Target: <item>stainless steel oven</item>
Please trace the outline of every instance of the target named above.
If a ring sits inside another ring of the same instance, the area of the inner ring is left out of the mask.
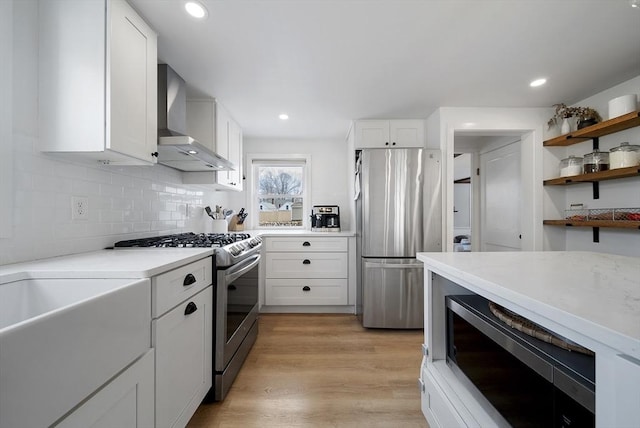
[[[208,399],[222,400],[226,395],[257,337],[258,331],[258,303],[259,265],[261,256],[258,252],[230,266],[216,266],[216,276],[217,280],[214,295],[216,312],[214,318],[214,385]]]
[[[447,319],[447,363],[457,377],[464,383],[480,402],[486,403],[495,409],[494,418],[506,426],[521,427],[554,427],[563,428],[595,426],[595,357],[586,349],[584,353],[567,350],[511,328],[497,318],[490,308],[489,301],[478,295],[462,295],[446,297]]]
[[[113,244],[116,248],[139,247],[178,248],[209,247],[214,249],[213,265],[214,277],[214,300],[213,305],[216,311],[213,318],[213,385],[206,398],[207,401],[224,399],[257,337],[258,331],[258,282],[261,245],[262,241],[259,236],[253,237],[245,233],[231,233],[209,234],[182,233],[178,234],[123,241]]]

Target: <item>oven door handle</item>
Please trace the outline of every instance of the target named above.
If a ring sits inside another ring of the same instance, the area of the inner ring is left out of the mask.
[[[231,267],[225,271],[225,283],[230,284],[237,279],[252,269],[258,264],[261,257],[260,253],[253,256]]]

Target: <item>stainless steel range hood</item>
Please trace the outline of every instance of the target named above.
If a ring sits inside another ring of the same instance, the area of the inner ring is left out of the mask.
[[[187,135],[186,124],[186,83],[172,68],[165,64],[158,64],[158,163],[183,171],[213,171],[234,170],[233,164],[196,140]]]

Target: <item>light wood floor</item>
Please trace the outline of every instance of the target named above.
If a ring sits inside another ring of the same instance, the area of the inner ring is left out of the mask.
[[[422,331],[384,330],[365,330],[355,316],[351,315],[261,314],[258,338],[225,400],[220,403],[202,404],[188,425],[189,428],[236,427],[250,428],[255,427],[428,427],[420,409],[420,396],[417,385],[421,360]]]

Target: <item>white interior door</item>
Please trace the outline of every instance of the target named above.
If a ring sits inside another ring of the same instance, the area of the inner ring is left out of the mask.
[[[521,251],[521,167],[520,141],[518,141],[480,155],[481,202],[481,234],[480,251]]]

